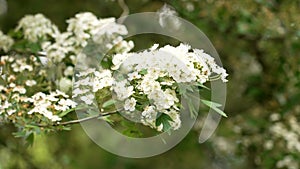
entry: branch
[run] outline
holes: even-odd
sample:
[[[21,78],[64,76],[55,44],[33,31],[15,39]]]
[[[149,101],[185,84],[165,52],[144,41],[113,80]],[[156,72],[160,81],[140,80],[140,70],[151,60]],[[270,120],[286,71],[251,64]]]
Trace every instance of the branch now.
[[[127,5],[124,1],[125,0],[118,0],[118,3],[120,7],[121,7],[123,11],[118,22],[119,24],[120,22],[120,24],[124,22],[125,17],[126,15],[127,17],[129,13],[129,9]],[[124,18],[122,18],[123,16]]]
[[[80,119],[68,121],[57,123],[51,125],[47,124],[34,124],[37,126],[41,127],[56,126],[63,126],[71,124],[75,124],[87,121],[94,119],[96,119],[102,117],[103,117],[111,115],[116,114],[121,110],[116,110],[114,111],[108,112],[92,116]]]

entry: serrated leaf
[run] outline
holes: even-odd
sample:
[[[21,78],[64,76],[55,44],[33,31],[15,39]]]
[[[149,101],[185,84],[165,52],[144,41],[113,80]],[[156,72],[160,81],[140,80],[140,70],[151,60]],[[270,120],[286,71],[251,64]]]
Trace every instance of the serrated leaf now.
[[[215,107],[221,107],[222,105],[218,103],[207,100],[203,99],[200,100],[205,104],[210,107],[214,106]]]
[[[221,115],[225,117],[229,117],[225,114],[226,113],[221,110],[222,109],[217,108],[222,106],[222,105],[218,103],[213,102],[206,100],[201,99],[202,102],[206,105],[211,108],[215,111]]]
[[[173,121],[171,117],[169,115],[162,113],[156,120],[156,126],[160,126],[162,123],[163,127],[162,131],[166,132],[170,130],[172,126],[171,127],[170,121]]]

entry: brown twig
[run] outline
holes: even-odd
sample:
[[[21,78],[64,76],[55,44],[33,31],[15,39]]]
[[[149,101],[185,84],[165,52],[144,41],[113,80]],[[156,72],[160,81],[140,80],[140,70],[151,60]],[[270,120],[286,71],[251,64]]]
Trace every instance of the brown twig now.
[[[94,119],[95,119],[111,115],[119,113],[117,112],[121,110],[116,110],[114,111],[109,112],[98,114],[99,115],[90,116],[85,118],[74,120],[62,122],[49,125],[50,124],[33,124],[39,127],[55,126],[63,126],[73,124],[75,124],[87,121]]]

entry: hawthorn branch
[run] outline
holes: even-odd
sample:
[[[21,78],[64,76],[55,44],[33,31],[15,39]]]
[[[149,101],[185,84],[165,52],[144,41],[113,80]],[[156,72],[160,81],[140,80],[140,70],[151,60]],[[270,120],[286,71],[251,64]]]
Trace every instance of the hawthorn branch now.
[[[35,124],[36,126],[41,127],[57,126],[63,126],[73,124],[75,124],[91,120],[112,115],[117,114],[119,110],[114,110],[114,111],[103,113],[98,114],[93,116],[90,116],[85,118],[74,120],[68,121],[52,124]]]

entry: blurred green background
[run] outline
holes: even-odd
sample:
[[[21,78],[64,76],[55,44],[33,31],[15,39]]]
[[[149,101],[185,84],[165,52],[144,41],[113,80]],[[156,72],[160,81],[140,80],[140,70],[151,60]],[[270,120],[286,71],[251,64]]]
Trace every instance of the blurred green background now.
[[[154,0],[125,0],[131,13],[151,11],[157,11],[166,3],[174,7],[179,16],[193,23],[205,33],[218,51],[224,66],[228,71],[229,75],[227,102],[225,110],[229,118],[223,119],[214,136],[208,141],[200,145],[197,140],[201,125],[201,120],[186,138],[173,149],[161,155],[144,159],[129,159],[116,156],[100,148],[89,139],[79,125],[73,126],[73,131],[38,136],[33,146],[26,149],[21,140],[14,138],[11,134],[14,128],[7,126],[0,126],[0,169],[13,168],[19,169],[26,168],[54,168],[79,169],[83,168],[118,169],[138,169],[142,168],[171,169],[237,169],[241,168],[250,169],[258,168],[267,169],[280,168],[279,161],[291,155],[292,161],[281,168],[292,168],[300,159],[300,150],[287,148],[289,140],[276,135],[269,129],[277,123],[283,124],[289,130],[293,130],[289,119],[296,119],[296,123],[300,124],[300,5],[300,0],[294,0],[175,0],[164,1]],[[0,28],[5,32],[15,27],[19,19],[27,14],[43,13],[63,30],[66,26],[65,20],[79,12],[90,11],[99,17],[120,17],[122,10],[116,1],[102,0],[49,0],[45,1],[37,0],[8,0],[8,12],[0,17]],[[300,148],[300,133],[295,132],[296,143]],[[148,36],[151,42],[156,40]],[[266,147],[269,142],[273,147]],[[274,120],[275,114],[280,117]]]

